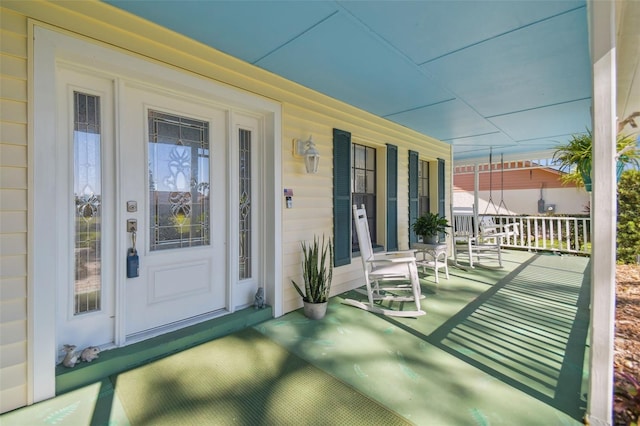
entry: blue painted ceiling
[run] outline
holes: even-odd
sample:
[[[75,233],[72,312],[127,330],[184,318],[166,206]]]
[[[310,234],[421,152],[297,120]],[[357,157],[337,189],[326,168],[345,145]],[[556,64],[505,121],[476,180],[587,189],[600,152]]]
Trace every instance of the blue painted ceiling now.
[[[305,86],[422,133],[453,144],[455,160],[477,157],[487,158],[490,146],[496,154],[530,153],[547,149],[590,127],[591,81],[586,5],[584,0],[505,0],[339,1],[179,1],[107,0],[111,4]]]

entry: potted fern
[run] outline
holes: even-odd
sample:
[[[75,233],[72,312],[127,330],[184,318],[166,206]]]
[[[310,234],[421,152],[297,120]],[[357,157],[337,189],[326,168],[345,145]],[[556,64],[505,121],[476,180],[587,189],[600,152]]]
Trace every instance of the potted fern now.
[[[563,183],[573,183],[584,184],[586,191],[591,193],[592,185],[591,175],[592,163],[592,142],[593,136],[591,130],[587,129],[585,133],[572,135],[571,139],[567,143],[556,146],[553,156],[553,160],[557,163],[560,169],[568,171],[561,179]],[[616,170],[616,176],[618,180],[624,168],[628,164],[638,167],[638,160],[640,157],[640,152],[636,147],[636,141],[634,137],[624,135],[619,132],[616,142],[616,150],[619,154],[617,159]]]
[[[446,234],[446,228],[450,227],[450,226],[446,217],[442,217],[435,213],[428,212],[421,216],[413,223],[412,228],[416,235],[422,236],[424,244],[436,244],[440,233]]]
[[[313,244],[307,244],[304,240],[301,244],[303,255],[302,270],[303,274],[304,286],[298,284],[292,280],[292,284],[303,300],[304,310],[304,315],[311,319],[320,319],[325,317],[332,280],[334,255],[334,249],[331,237],[325,244],[325,239],[323,235],[321,243],[318,237],[314,237]]]

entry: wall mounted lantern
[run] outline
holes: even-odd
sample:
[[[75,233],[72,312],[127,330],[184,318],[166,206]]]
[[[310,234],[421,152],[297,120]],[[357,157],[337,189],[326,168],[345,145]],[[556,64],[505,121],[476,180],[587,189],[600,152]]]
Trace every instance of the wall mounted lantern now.
[[[317,173],[318,169],[319,161],[320,157],[319,153],[316,148],[311,135],[307,141],[296,140],[296,154],[304,157],[305,166],[307,174],[313,174]]]

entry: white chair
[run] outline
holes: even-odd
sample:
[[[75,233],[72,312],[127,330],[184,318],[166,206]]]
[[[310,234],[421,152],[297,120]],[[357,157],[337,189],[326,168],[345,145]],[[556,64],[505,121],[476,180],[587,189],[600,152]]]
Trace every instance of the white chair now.
[[[420,302],[422,295],[414,251],[373,253],[365,207],[358,208],[355,204],[353,208],[354,220],[360,248],[360,253],[365,279],[368,304],[352,299],[345,299],[343,303],[372,312],[389,316],[408,317],[415,317],[427,314],[421,309]],[[378,301],[415,302],[415,310],[407,311],[398,311],[382,308],[374,303]],[[397,285],[381,287],[380,282],[396,281]],[[400,296],[393,293],[411,291],[411,296]]]
[[[501,245],[505,242],[520,235],[520,224],[516,222],[510,223],[504,223],[500,224],[496,223],[493,216],[483,215],[479,217],[479,234],[483,236],[487,240],[491,239],[495,242],[499,241]]]
[[[473,249],[472,245],[477,234],[475,215],[473,209],[461,208],[452,207],[452,228],[451,230],[454,255],[454,262],[457,267],[463,267],[458,263],[462,255],[466,255],[469,263],[469,267],[473,268]]]

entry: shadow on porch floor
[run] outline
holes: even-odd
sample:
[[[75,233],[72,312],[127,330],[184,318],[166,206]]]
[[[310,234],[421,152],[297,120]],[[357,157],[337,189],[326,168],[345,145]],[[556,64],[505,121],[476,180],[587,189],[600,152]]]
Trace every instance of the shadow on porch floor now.
[[[586,406],[589,286],[588,259],[570,256],[539,255],[508,250],[505,254],[505,268],[500,270],[477,269],[468,271],[451,268],[451,280],[442,279],[436,286],[431,275],[422,278],[426,315],[417,319],[383,317],[341,304],[344,294],[331,300],[327,316],[321,321],[309,321],[298,311],[254,325],[249,337],[234,333],[231,340],[245,339],[248,348],[261,345],[262,340],[277,344],[287,360],[299,359],[333,379],[379,406],[398,414],[411,423],[423,425],[579,425]],[[117,375],[44,402],[0,416],[1,425],[68,424],[130,424],[133,417],[118,387],[127,383]],[[284,365],[276,363],[262,371],[276,373],[269,393],[291,379],[290,375],[278,375]],[[333,419],[297,418],[293,415],[289,424],[344,424],[339,416]],[[160,420],[178,407],[156,405],[149,417]],[[300,385],[300,399],[309,398],[303,391],[311,382]],[[234,424],[249,424],[241,412]],[[249,372],[257,366],[247,364],[238,374]],[[156,368],[153,378],[163,375],[164,368]],[[184,418],[182,424],[194,424],[195,418]],[[183,365],[185,374],[194,373],[189,365]],[[137,379],[139,388],[149,384],[142,379]],[[215,413],[214,403],[205,407]],[[252,343],[251,336],[264,336]],[[210,424],[221,424],[212,417]],[[354,291],[348,297],[358,297]]]

